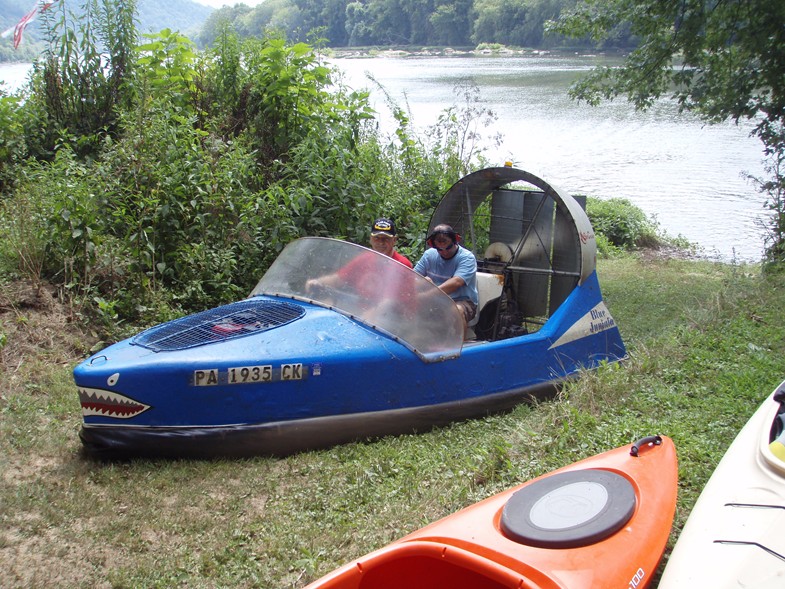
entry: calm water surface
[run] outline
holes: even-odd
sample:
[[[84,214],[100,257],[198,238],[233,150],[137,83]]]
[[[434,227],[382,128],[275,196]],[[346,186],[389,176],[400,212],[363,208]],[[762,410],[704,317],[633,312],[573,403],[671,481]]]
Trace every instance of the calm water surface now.
[[[463,103],[453,90],[460,81],[470,80],[479,85],[481,105],[492,110],[499,116],[492,129],[482,132],[488,138],[500,131],[504,137],[502,147],[490,152],[492,163],[501,165],[506,159],[567,191],[603,197],[626,197],[654,217],[671,236],[682,235],[720,259],[760,260],[763,244],[764,199],[744,175],[763,176],[762,153],[759,141],[749,136],[752,125],[737,126],[731,123],[708,127],[695,117],[678,114],[675,103],[661,100],[648,113],[638,113],[622,99],[594,107],[578,104],[567,97],[567,88],[575,78],[598,63],[601,58],[540,56],[534,57],[384,57],[333,60],[353,87],[371,89],[376,108],[381,112],[382,128],[393,125],[381,95],[364,75],[369,71],[402,106],[409,105],[414,124],[423,129],[434,124],[443,109]]]
[[[570,192],[605,197],[626,197],[654,217],[671,236],[682,235],[703,248],[706,253],[724,260],[756,260],[761,257],[763,242],[764,199],[744,175],[763,176],[761,143],[749,136],[751,125],[728,124],[705,126],[698,118],[679,114],[671,101],[663,100],[646,113],[638,113],[622,99],[591,108],[571,101],[566,94],[569,83],[603,58],[541,56],[537,57],[381,57],[333,60],[353,88],[369,87],[383,130],[392,130],[392,119],[381,94],[364,76],[369,71],[401,106],[408,104],[414,124],[422,130],[434,124],[445,108],[464,105],[454,89],[459,82],[472,81],[480,88],[481,107],[492,109],[499,117],[491,128],[480,130],[490,146],[490,137],[498,132],[503,134],[502,146],[488,153],[492,163],[500,165],[507,160]],[[6,90],[22,85],[30,68],[29,64],[0,65],[0,77]]]

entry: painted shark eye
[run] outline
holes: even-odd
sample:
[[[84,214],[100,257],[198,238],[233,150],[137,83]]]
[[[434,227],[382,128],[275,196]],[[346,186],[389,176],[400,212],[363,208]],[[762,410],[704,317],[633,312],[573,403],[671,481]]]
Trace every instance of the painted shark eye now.
[[[107,380],[107,385],[109,386],[113,386],[118,382],[120,375],[119,373],[113,373]]]

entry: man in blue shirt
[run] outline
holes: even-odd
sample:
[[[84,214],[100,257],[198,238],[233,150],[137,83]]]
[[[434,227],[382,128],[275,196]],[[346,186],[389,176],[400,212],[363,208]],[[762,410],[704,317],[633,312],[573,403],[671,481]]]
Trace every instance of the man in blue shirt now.
[[[436,226],[428,237],[427,242],[429,246],[413,269],[430,280],[453,299],[461,312],[467,324],[475,316],[478,302],[478,294],[476,278],[477,266],[476,259],[472,252],[461,246],[458,242],[458,236],[451,226],[444,224]]]

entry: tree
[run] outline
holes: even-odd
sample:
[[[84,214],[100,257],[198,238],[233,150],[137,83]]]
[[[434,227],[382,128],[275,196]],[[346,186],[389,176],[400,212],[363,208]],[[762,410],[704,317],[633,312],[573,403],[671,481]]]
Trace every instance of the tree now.
[[[564,13],[556,23],[551,23],[550,30],[575,37],[589,36],[601,43],[626,22],[640,42],[619,68],[606,67],[595,69],[572,88],[572,96],[592,103],[625,95],[639,108],[645,109],[663,95],[672,95],[683,109],[695,112],[710,122],[749,119],[756,123],[754,132],[762,141],[765,153],[775,163],[770,168],[774,180],[764,184],[771,198],[768,204],[775,216],[774,238],[769,241],[768,253],[782,263],[785,240],[781,200],[774,195],[781,194],[785,181],[781,165],[785,156],[785,3],[764,0],[584,0],[573,10]]]
[[[451,3],[439,4],[430,15],[428,19],[433,28],[434,44],[463,45],[468,45],[470,41],[472,10],[473,2],[460,1]]]
[[[198,36],[198,42],[200,47],[207,47],[213,44],[226,26],[241,22],[244,16],[248,15],[253,10],[245,4],[240,3],[230,7],[226,5],[212,13],[205,22]],[[237,34],[243,36],[241,31],[235,26]]]
[[[349,46],[361,46],[369,43],[370,33],[368,10],[366,6],[360,2],[350,2],[346,8],[346,24],[347,42]]]
[[[411,43],[411,23],[402,0],[371,0],[368,4],[368,13],[371,18],[370,26],[372,39],[374,44],[391,45],[406,45]]]
[[[348,45],[347,22],[347,0],[292,0],[299,9],[303,20],[302,26],[305,33],[318,29],[323,30],[322,36],[327,39],[329,46],[344,46]]]
[[[519,30],[526,25],[528,18],[528,5],[522,0],[477,0],[475,5],[478,15],[475,21],[473,38],[476,43],[497,43],[524,46],[526,44]]]

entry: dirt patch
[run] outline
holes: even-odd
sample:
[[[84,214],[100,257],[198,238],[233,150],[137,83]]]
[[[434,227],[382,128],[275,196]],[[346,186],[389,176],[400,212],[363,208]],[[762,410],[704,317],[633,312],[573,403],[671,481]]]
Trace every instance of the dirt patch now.
[[[2,286],[0,290],[0,367],[12,377],[20,372],[25,364],[33,358],[44,358],[47,362],[60,364],[71,363],[85,356],[99,339],[74,320],[74,314],[57,296],[57,290],[50,284],[35,285],[28,281],[17,281]]]
[[[53,457],[41,456],[25,456],[23,460],[16,456],[11,456],[7,458],[6,466],[3,470],[0,480],[6,485],[10,486],[25,483],[33,483],[41,477],[41,473],[55,471],[60,465],[58,461]]]
[[[710,258],[690,249],[685,249],[667,245],[661,245],[659,246],[643,248],[636,250],[636,254],[643,262],[664,261],[675,259],[678,260],[706,260]]]
[[[34,535],[10,527],[5,531],[0,557],[9,587],[77,587],[81,586],[106,587],[111,586],[104,581],[94,582],[99,576],[97,572],[107,563],[112,563],[111,555],[103,555],[103,562],[98,561],[99,556],[85,554],[79,545],[79,538],[66,529],[58,528],[42,528],[38,534]]]

